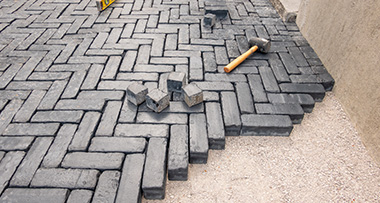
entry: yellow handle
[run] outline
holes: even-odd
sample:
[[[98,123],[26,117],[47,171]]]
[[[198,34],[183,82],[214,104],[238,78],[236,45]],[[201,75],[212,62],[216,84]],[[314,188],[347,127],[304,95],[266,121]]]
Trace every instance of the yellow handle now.
[[[249,56],[253,53],[258,49],[258,46],[254,45],[256,46],[254,46],[244,53],[230,63],[226,66],[224,67],[224,71],[228,73],[230,72],[241,63]]]

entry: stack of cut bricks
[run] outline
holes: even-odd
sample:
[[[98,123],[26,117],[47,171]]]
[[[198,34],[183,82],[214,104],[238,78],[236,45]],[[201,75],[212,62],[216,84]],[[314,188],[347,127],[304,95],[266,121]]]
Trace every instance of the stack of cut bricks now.
[[[173,95],[173,98],[177,101],[183,100],[189,107],[191,107],[203,102],[203,92],[198,86],[193,83],[187,85],[186,74],[181,72],[173,72],[169,74],[167,81],[167,93],[159,89],[153,89],[148,92],[148,88],[141,84],[137,82],[130,85],[127,89],[127,97],[130,102],[137,106],[141,104],[145,101],[148,108],[158,113],[163,111],[165,109],[170,105],[170,95]]]

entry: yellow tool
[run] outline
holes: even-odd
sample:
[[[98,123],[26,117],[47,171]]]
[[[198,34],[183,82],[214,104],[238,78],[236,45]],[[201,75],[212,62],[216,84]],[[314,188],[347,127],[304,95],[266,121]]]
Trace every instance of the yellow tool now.
[[[96,0],[96,3],[98,11],[102,11],[104,10],[116,0]]]
[[[264,53],[267,53],[269,50],[271,46],[271,44],[269,40],[261,38],[252,38],[249,40],[249,44],[251,47],[250,49],[241,55],[226,66],[224,67],[224,71],[228,73],[230,72],[241,63],[249,56],[253,53],[258,50]]]

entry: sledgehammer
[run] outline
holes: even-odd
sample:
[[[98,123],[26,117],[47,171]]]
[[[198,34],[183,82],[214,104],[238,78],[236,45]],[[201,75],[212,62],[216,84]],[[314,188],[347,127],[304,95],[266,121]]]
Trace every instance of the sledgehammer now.
[[[250,49],[241,55],[226,66],[224,67],[224,71],[228,73],[230,72],[241,63],[249,56],[253,53],[258,50],[261,52],[265,53],[269,53],[268,52],[271,46],[271,44],[269,40],[261,38],[252,38],[249,40],[249,44],[251,47]]]

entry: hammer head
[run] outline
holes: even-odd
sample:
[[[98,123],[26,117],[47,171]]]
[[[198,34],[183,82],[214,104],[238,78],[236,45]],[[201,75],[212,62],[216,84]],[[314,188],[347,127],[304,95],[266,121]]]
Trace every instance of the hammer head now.
[[[251,48],[252,47],[256,45],[257,47],[258,45],[258,49],[260,52],[267,53],[269,52],[271,46],[271,42],[269,40],[262,38],[252,38],[249,40],[249,44]]]

